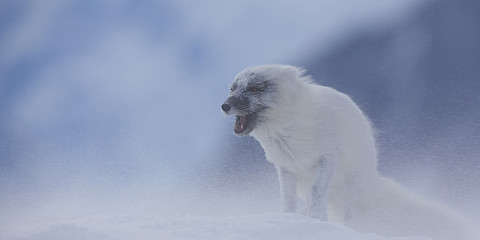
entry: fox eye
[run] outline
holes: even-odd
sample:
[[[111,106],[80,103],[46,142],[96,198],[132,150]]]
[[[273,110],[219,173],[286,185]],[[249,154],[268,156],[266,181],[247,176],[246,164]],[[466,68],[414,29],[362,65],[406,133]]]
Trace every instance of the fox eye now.
[[[261,92],[261,89],[257,87],[253,86],[249,87],[247,89],[248,92]]]

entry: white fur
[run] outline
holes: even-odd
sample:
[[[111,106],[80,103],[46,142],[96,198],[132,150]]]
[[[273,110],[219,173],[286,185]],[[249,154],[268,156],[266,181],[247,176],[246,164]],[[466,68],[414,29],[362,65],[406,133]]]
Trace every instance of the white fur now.
[[[263,121],[259,122],[250,134],[259,141],[265,152],[267,160],[275,165],[279,174],[283,210],[287,212],[297,212],[296,195],[306,200],[308,204],[306,214],[320,219],[343,223],[361,232],[371,232],[387,236],[427,236],[436,239],[468,239],[466,232],[466,224],[454,213],[442,207],[412,195],[399,185],[390,180],[380,176],[377,171],[377,155],[373,131],[369,120],[348,96],[328,87],[313,84],[301,69],[290,66],[270,65],[248,68],[237,76],[237,81],[249,81],[247,73],[254,73],[276,83],[275,100],[270,102],[268,108],[262,113]]]

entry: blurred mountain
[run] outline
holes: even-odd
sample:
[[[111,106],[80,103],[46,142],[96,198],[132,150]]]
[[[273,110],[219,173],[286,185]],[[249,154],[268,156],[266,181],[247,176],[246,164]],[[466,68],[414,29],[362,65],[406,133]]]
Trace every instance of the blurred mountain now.
[[[461,1],[434,1],[409,20],[387,29],[363,32],[352,37],[344,44],[326,54],[308,61],[307,66],[321,83],[335,88],[350,95],[368,115],[379,132],[379,141],[382,152],[386,157],[382,159],[386,165],[390,165],[406,152],[414,151],[421,155],[423,151],[442,152],[440,161],[448,161],[445,157],[461,156],[466,159],[451,159],[451,161],[471,160],[470,164],[479,166],[476,155],[480,149],[480,94],[480,31],[478,27],[480,20],[480,2],[471,0]],[[402,164],[412,164],[423,159],[403,159]]]

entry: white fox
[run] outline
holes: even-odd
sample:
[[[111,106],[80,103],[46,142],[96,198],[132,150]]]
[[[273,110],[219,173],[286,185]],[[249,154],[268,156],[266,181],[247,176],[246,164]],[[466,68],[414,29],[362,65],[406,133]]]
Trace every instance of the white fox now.
[[[297,195],[307,201],[308,205],[305,211],[307,215],[323,220],[339,222],[361,232],[370,232],[385,236],[424,236],[439,240],[473,239],[468,228],[468,223],[455,213],[439,205],[424,200],[410,193],[398,184],[379,175],[377,171],[377,155],[374,135],[369,120],[349,97],[331,88],[314,84],[301,68],[282,65],[269,65],[248,68],[237,75],[232,85],[230,96],[221,107],[225,113],[237,115],[234,130],[235,134],[241,136],[249,134],[259,141],[265,152],[267,160],[275,165],[279,175],[283,212],[297,212]]]

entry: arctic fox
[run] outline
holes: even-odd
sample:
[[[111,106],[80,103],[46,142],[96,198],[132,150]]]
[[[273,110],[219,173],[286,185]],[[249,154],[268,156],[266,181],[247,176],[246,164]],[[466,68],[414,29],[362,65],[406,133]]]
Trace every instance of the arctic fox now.
[[[454,212],[415,196],[393,181],[379,175],[377,171],[377,154],[374,136],[369,120],[349,97],[331,88],[314,84],[310,77],[305,75],[303,69],[285,65],[268,65],[248,68],[237,75],[231,87],[230,95],[221,108],[228,115],[233,114],[237,116],[233,129],[235,134],[239,136],[250,135],[259,141],[265,152],[266,159],[276,167],[279,178],[283,211],[288,212],[297,212],[297,195],[307,201],[305,214],[319,219],[342,223],[361,232],[370,232],[385,236],[423,236],[435,239],[470,239],[466,222]]]

